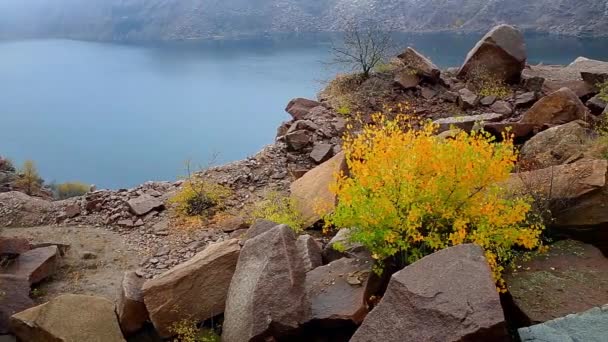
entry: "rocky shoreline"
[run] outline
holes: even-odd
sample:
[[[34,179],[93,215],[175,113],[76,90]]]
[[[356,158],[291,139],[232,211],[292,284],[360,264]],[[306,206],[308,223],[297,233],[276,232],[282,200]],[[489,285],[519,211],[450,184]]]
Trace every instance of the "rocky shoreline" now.
[[[481,247],[469,244],[455,246],[430,255],[381,280],[370,271],[373,263],[368,250],[348,242],[348,229],[342,229],[334,236],[322,236],[314,224],[322,218],[314,206],[318,198],[336,199],[327,189],[334,173],[346,167],[340,139],[348,128],[346,116],[337,113],[345,95],[330,86],[319,95],[319,100],[293,99],[285,109],[294,118],[278,127],[276,142],[249,159],[207,169],[200,175],[233,190],[226,206],[227,219],[188,231],[172,228],[168,201],[183,184],[179,182],[149,182],[132,189],[90,191],[84,196],[61,201],[50,201],[14,191],[0,193],[0,226],[18,235],[19,227],[50,225],[95,228],[119,234],[130,250],[143,256],[136,269],[126,269],[117,299],[78,294],[58,294],[47,303],[36,307],[29,297],[31,287],[52,277],[70,247],[56,241],[33,245],[27,236],[0,237],[0,290],[10,295],[0,298],[0,334],[12,333],[24,341],[44,341],[47,336],[66,341],[123,341],[148,329],[164,339],[176,334],[174,325],[187,321],[213,326],[222,320],[222,341],[431,341],[444,340],[511,341],[518,328],[522,341],[544,341],[551,329],[551,338],[577,338],[591,342],[606,337],[608,293],[602,289],[608,288],[608,210],[608,161],[587,144],[598,136],[592,127],[608,114],[608,109],[595,84],[608,80],[608,63],[580,57],[567,66],[527,65],[524,36],[510,25],[495,26],[471,51],[459,70],[440,70],[427,58],[410,47],[392,61],[390,70],[373,74],[369,79],[348,84],[349,105],[365,119],[386,106],[408,103],[418,117],[435,121],[442,137],[449,139],[456,130],[472,131],[482,128],[498,137],[508,129],[522,148],[517,170],[506,183],[514,192],[532,187],[544,198],[561,205],[550,226],[559,238],[547,255],[531,256],[506,275],[509,294],[499,296]],[[248,206],[261,200],[270,189],[298,198],[298,209],[305,217],[308,234],[297,236],[289,227],[262,220],[249,223],[244,214]],[[466,81],[479,66],[492,76],[494,93],[487,93],[487,86]]]

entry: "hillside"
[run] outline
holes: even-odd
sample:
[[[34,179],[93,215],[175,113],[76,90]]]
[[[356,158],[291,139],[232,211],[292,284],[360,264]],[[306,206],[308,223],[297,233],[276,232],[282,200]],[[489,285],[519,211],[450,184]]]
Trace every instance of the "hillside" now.
[[[526,30],[572,35],[608,35],[608,3],[602,0],[540,0],[536,1],[518,0],[334,0],[260,0],[255,2],[243,0],[87,0],[5,0],[0,3],[0,38],[7,39],[53,37],[95,40],[168,40],[250,35],[268,32],[298,32],[341,31],[349,18],[369,16],[382,22],[386,28],[410,32],[422,32],[452,30],[482,32],[499,23],[508,22]]]

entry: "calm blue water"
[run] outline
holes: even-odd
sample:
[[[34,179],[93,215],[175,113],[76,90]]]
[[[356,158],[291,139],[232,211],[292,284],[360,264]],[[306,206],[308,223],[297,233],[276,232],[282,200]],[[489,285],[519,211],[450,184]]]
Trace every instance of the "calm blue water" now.
[[[290,117],[282,110],[292,97],[313,97],[322,86],[322,82],[336,74],[322,63],[328,56],[327,36],[273,36],[254,40],[223,42],[189,42],[150,46],[123,45],[57,40],[10,42],[0,42],[0,154],[12,158],[18,165],[26,159],[35,160],[42,176],[48,181],[60,182],[77,180],[111,188],[132,186],[148,180],[172,180],[183,174],[184,160],[204,164],[213,154],[218,153],[220,163],[240,159],[252,154],[273,140],[278,123]],[[608,60],[608,41],[536,36],[528,39],[530,62],[568,63],[579,55]],[[480,36],[474,35],[431,34],[427,35],[399,35],[400,46],[414,45],[441,66],[457,66]]]

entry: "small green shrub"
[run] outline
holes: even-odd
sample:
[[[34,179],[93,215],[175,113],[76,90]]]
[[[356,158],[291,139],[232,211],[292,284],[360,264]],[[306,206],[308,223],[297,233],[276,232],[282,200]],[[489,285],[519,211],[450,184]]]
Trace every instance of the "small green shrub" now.
[[[270,192],[263,201],[256,204],[251,215],[252,219],[266,219],[281,224],[285,224],[292,228],[296,232],[301,232],[304,227],[304,220],[301,214],[297,209],[297,206],[295,200],[289,197],[282,195],[277,192]]]
[[[598,85],[599,91],[599,97],[604,101],[608,102],[608,81],[605,82]]]
[[[90,189],[90,185],[79,182],[68,182],[56,185],[52,187],[55,193],[56,198],[61,200],[81,196],[87,193]]]
[[[591,142],[591,146],[590,149],[591,153],[604,159],[608,159],[608,117],[603,117],[596,127],[597,138]]]
[[[30,292],[30,297],[36,299],[42,297],[46,295],[46,291],[42,289],[38,288],[33,288]]]
[[[220,342],[221,338],[214,330],[206,328],[198,328],[195,322],[191,320],[182,320],[172,325],[171,332],[175,334],[174,342]]]
[[[169,203],[173,205],[174,214],[179,217],[190,217],[199,216],[210,217],[218,210],[223,209],[226,200],[231,194],[230,189],[221,185],[201,178],[194,175],[184,182],[181,188],[176,195],[169,199]]]
[[[349,106],[347,105],[342,105],[337,109],[337,113],[344,116],[347,116],[351,114],[351,110]]]
[[[395,71],[397,67],[395,64],[389,62],[387,63],[381,62],[375,66],[374,71],[378,73],[389,73]]]

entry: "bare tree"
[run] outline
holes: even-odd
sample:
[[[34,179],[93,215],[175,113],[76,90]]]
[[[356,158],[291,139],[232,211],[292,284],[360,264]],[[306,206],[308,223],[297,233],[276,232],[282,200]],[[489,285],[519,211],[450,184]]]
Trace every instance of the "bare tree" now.
[[[389,55],[392,44],[391,33],[387,30],[382,30],[378,24],[372,21],[356,22],[353,21],[347,24],[341,43],[337,45],[332,45],[332,52],[333,56],[332,63],[344,65],[361,72],[364,78],[368,78],[373,68],[386,59]]]

